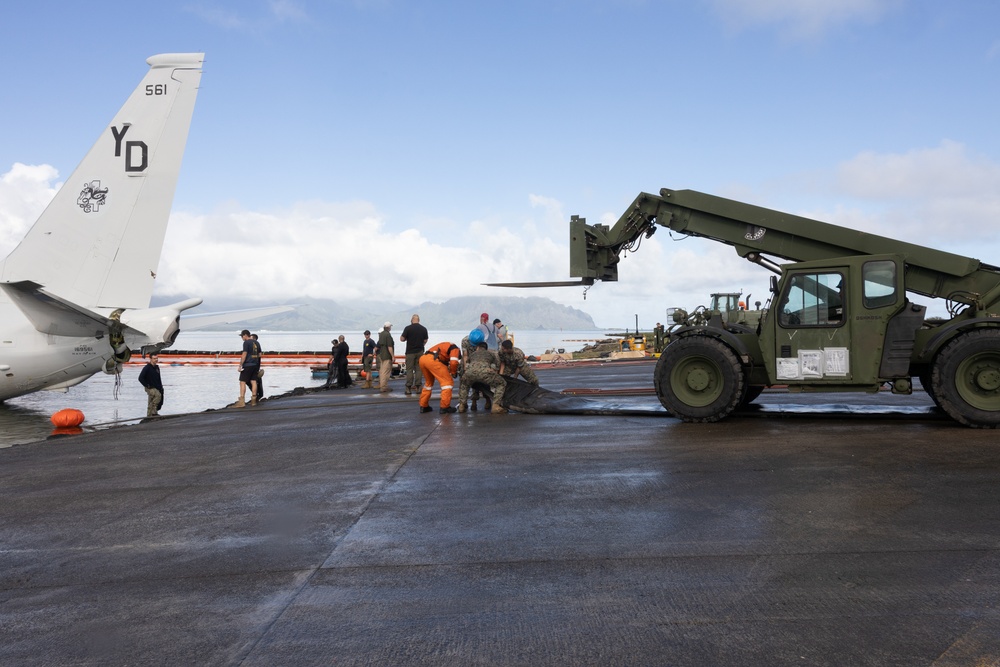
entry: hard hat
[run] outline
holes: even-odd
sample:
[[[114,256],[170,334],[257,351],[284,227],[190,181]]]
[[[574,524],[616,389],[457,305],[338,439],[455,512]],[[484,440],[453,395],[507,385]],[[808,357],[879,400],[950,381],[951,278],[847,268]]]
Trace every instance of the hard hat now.
[[[484,333],[478,328],[471,331],[469,335],[469,340],[471,345],[475,346],[482,342],[484,342],[485,338]]]

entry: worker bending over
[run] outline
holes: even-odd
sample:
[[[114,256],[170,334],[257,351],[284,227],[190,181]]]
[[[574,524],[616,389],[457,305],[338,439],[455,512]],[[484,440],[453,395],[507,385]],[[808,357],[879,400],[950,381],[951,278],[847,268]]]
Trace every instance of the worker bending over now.
[[[465,371],[462,377],[460,388],[460,403],[458,411],[463,414],[468,408],[468,395],[474,383],[487,386],[493,394],[491,412],[496,413],[504,413],[508,411],[502,407],[501,402],[505,391],[506,383],[497,371],[501,363],[496,353],[489,350],[486,341],[480,341],[467,360]],[[475,406],[475,396],[473,403]]]
[[[516,378],[519,374],[529,383],[535,386],[539,386],[539,380],[527,362],[522,350],[513,346],[513,343],[509,340],[504,340],[501,344],[499,352],[499,357],[500,365],[499,370],[500,374],[509,377]]]
[[[419,401],[421,414],[433,411],[429,405],[435,378],[441,386],[440,407],[440,414],[457,412],[450,404],[453,390],[453,379],[458,376],[459,362],[461,356],[460,349],[451,342],[442,342],[428,349],[419,359],[419,365],[425,380]]]

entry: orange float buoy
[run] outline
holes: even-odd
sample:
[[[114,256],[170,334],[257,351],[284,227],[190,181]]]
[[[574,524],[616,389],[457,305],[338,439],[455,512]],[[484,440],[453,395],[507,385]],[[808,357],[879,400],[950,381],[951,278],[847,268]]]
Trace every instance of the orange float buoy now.
[[[84,422],[85,417],[82,411],[75,409],[68,408],[57,411],[50,418],[51,422],[58,428],[77,427]]]

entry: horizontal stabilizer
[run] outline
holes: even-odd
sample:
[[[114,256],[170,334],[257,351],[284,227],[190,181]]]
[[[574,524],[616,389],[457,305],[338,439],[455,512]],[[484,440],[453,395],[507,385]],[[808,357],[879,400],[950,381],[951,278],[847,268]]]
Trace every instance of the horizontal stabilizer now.
[[[31,281],[22,281],[13,283],[0,283],[0,287],[27,317],[37,331],[50,335],[74,337],[104,337],[112,325],[112,321],[108,318],[46,292],[40,285]],[[124,332],[141,333],[122,326]]]
[[[295,305],[276,306],[264,307],[210,313],[186,315],[181,316],[181,328],[186,331],[199,329],[218,324],[226,324],[239,322],[295,310]]]
[[[530,288],[559,287],[590,286],[594,284],[594,278],[584,278],[577,281],[559,281],[537,282],[490,283],[482,284],[488,286],[519,288]]]

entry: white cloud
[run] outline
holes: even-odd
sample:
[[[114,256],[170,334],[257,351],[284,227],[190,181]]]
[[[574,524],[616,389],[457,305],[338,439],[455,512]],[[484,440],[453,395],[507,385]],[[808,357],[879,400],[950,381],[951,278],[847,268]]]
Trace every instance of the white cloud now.
[[[529,202],[531,206],[544,209],[549,220],[553,219],[565,221],[566,219],[563,213],[563,208],[561,202],[552,198],[533,194],[529,194]]]
[[[446,234],[441,242],[430,237],[421,229],[390,230],[374,205],[366,202],[309,202],[282,211],[262,212],[238,210],[208,214],[175,213],[171,218],[157,282],[170,292],[281,299],[303,296],[353,301],[373,294],[379,299],[419,303],[427,300],[442,301],[454,296],[486,293],[491,289],[480,285],[485,282],[528,280],[565,275],[566,249],[550,239],[529,237],[517,229],[501,228],[481,220],[457,226],[464,230],[460,235]]]
[[[175,213],[171,218],[157,282],[168,293],[282,299],[306,296],[351,301],[373,294],[381,300],[418,303],[474,294],[543,296],[590,313],[598,324],[625,327],[639,312],[642,326],[651,326],[668,306],[694,307],[706,303],[709,292],[744,288],[761,294],[766,284],[766,273],[742,260],[728,247],[694,239],[676,244],[663,235],[644,240],[640,250],[622,263],[619,283],[597,284],[584,300],[584,288],[509,289],[485,287],[481,283],[568,280],[567,222],[557,200],[532,195],[530,205],[543,208],[541,219],[527,218],[518,226],[502,226],[478,219],[467,224],[440,224],[429,229],[392,230],[373,204],[314,202],[271,213],[237,210],[207,214]],[[433,240],[427,233],[441,233],[448,241]],[[544,228],[554,229],[552,236],[538,232]],[[464,229],[461,237],[445,230]]]
[[[4,257],[11,252],[25,235],[30,227],[54,196],[60,185],[52,182],[58,178],[58,172],[49,165],[34,166],[15,163],[9,171],[0,176],[0,257]]]
[[[972,154],[960,143],[944,140],[938,147],[911,150],[905,153],[891,154],[862,153],[838,166],[835,182],[842,193],[874,207],[878,215],[859,216],[857,212],[841,211],[838,216],[867,217],[867,230],[924,245],[961,249],[969,242],[979,244],[1000,242],[1000,165],[982,156]],[[1000,261],[997,256],[992,263]]]
[[[873,22],[889,11],[902,4],[903,0],[709,0],[712,6],[730,28],[740,30],[764,26],[776,26],[798,38],[804,38],[820,34],[834,27],[857,21]]]
[[[911,199],[924,199],[930,197],[968,197],[991,191],[1000,191],[1000,166],[981,156],[971,155],[961,143],[945,140],[938,147],[917,149],[896,154],[861,153],[838,167],[837,179],[844,191],[856,197],[880,200],[892,198]]]

